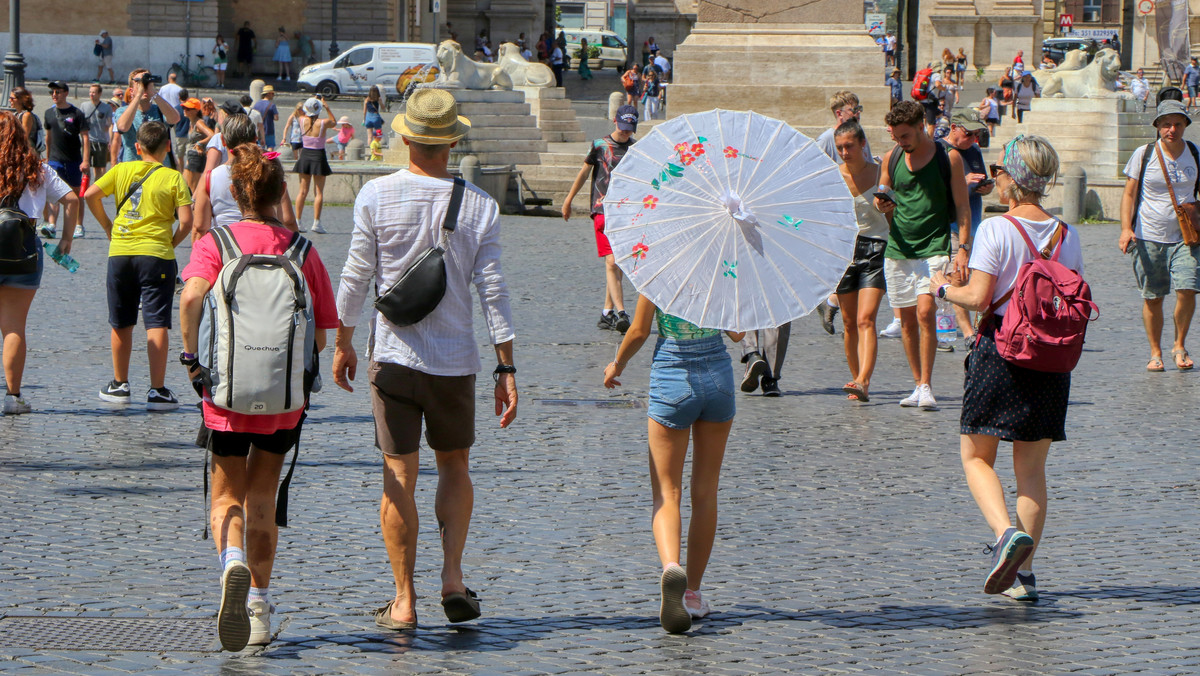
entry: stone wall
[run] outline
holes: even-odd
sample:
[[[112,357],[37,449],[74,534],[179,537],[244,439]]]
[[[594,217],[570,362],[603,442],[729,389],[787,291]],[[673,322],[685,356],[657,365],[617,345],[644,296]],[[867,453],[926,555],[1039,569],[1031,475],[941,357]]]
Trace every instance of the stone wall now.
[[[697,21],[709,23],[803,23],[810,22],[819,17],[823,23],[863,23],[863,4],[854,0],[759,0],[749,3],[739,0],[703,0],[697,4]]]

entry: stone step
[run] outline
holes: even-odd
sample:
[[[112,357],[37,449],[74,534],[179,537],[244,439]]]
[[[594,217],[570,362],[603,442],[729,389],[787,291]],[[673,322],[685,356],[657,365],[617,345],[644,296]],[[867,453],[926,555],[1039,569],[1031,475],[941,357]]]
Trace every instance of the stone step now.
[[[468,115],[460,110],[460,114],[469,118],[473,128],[481,127],[532,128],[537,128],[537,119],[531,115],[519,115],[480,113],[473,115]]]
[[[576,112],[570,108],[566,110],[543,110],[538,114],[538,120],[568,121],[574,121],[578,119]]]
[[[538,152],[520,152],[516,151],[498,152],[489,152],[481,151],[469,153],[477,156],[482,166],[499,165],[537,165],[540,160]],[[461,160],[462,154],[451,154],[450,164],[456,166]]]
[[[525,103],[497,103],[493,104],[479,103],[459,104],[458,110],[459,114],[471,118],[473,114],[476,115],[484,114],[489,115],[506,115],[527,116],[531,115],[531,109],[529,105]]]
[[[457,89],[451,91],[460,107],[464,105],[518,104],[524,103],[526,99],[524,92],[516,90],[479,90]]]
[[[580,161],[576,166],[572,167],[552,165],[529,165],[521,167],[527,180],[531,181],[536,180],[548,185],[556,181],[565,181],[566,185],[561,189],[569,190],[571,183],[583,165]]]
[[[540,164],[546,166],[580,166],[586,155],[587,151],[578,153],[564,153],[544,152],[540,154],[541,161]]]
[[[471,142],[497,140],[514,140],[543,141],[543,133],[536,127],[520,127],[486,126],[481,125],[473,127],[466,141]]]
[[[552,131],[580,131],[580,126],[578,120],[549,120],[542,118],[538,126],[543,132]]]
[[[473,139],[469,136],[460,142],[458,147],[465,153],[494,153],[515,152],[537,154],[546,150],[546,141],[539,139],[535,140],[531,139]]]
[[[576,142],[586,140],[585,134],[581,131],[543,131],[543,139],[548,142]]]

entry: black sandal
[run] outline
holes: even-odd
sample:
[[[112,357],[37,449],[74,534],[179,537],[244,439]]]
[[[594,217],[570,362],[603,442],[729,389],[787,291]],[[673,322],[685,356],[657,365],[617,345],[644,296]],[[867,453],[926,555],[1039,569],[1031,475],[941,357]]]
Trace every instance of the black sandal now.
[[[452,623],[466,622],[480,617],[481,612],[477,594],[468,588],[463,592],[456,592],[446,595],[441,602],[448,620]]]

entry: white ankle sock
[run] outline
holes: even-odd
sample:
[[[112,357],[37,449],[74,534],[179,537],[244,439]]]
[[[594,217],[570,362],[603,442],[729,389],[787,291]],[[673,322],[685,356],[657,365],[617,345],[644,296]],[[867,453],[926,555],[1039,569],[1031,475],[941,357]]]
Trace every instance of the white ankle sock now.
[[[246,558],[244,549],[236,547],[228,547],[219,553],[219,558],[222,569],[226,566],[229,561],[234,560],[238,560],[245,564]]]
[[[259,600],[266,602],[269,606],[270,603],[269,592],[268,588],[251,587],[248,596],[248,602]]]
[[[614,310],[611,308],[604,308],[602,311],[602,316],[606,316],[610,315],[614,313]]]

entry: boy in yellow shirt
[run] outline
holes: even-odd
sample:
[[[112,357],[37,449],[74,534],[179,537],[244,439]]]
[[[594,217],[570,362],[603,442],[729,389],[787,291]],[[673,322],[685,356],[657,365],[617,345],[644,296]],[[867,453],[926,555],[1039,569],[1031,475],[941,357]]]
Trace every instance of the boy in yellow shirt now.
[[[130,404],[129,367],[132,348],[132,335],[140,307],[146,332],[151,387],[147,393],[147,409],[163,411],[179,408],[179,401],[164,383],[168,356],[168,344],[177,271],[174,248],[187,238],[192,226],[191,193],[179,172],[161,164],[170,149],[169,130],[163,122],[151,121],[142,125],[137,132],[136,148],[141,161],[121,162],[99,179],[84,193],[89,208],[110,239],[107,285],[114,379],[99,392],[100,399],[109,403]],[[102,203],[104,197],[115,194],[118,207],[115,222],[109,219]],[[177,218],[181,227],[172,231]]]
[[[370,150],[370,154],[369,161],[383,161],[381,139],[382,134],[381,130],[375,130],[372,135],[372,139],[369,146]]]

